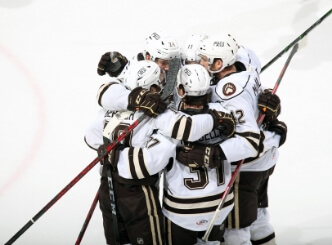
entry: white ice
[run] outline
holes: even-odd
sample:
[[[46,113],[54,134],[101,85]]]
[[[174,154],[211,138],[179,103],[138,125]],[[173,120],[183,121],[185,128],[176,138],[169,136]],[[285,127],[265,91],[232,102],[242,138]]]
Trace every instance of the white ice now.
[[[130,57],[141,50],[145,36],[155,30],[163,30],[177,38],[180,46],[189,34],[210,34],[229,31],[238,42],[255,50],[264,65],[332,8],[332,0],[263,0],[243,1],[199,0],[165,1],[131,0],[123,1],[99,0],[95,1],[83,0],[0,0],[0,137],[0,243],[4,244],[48,203],[96,157],[95,153],[87,147],[83,140],[85,130],[97,113],[98,107],[95,98],[97,90],[105,79],[97,75],[96,69],[100,56],[106,51],[117,50]],[[289,129],[287,143],[280,148],[280,157],[270,183],[270,205],[271,221],[275,228],[278,245],[332,245],[332,187],[331,132],[330,127],[332,119],[331,109],[332,65],[332,16],[330,16],[308,33],[307,45],[294,56],[277,92],[282,100],[282,113],[280,118],[287,123]],[[99,186],[99,174],[96,166],[47,211],[26,231],[18,238],[15,244],[34,245],[57,244],[74,244]],[[97,207],[81,244],[105,244],[100,211]],[[273,87],[289,54],[285,54],[260,75],[265,86]]]

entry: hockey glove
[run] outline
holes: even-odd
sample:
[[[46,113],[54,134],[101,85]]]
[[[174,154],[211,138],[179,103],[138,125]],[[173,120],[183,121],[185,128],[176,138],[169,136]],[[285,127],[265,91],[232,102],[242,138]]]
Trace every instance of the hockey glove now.
[[[127,58],[120,53],[116,51],[112,51],[114,52],[108,52],[101,56],[101,58],[98,64],[98,66],[97,73],[102,76],[106,74],[107,72],[109,76],[113,77],[117,77],[122,71],[128,62]]]
[[[114,168],[116,168],[118,162],[120,150],[121,151],[126,147],[122,144],[117,144],[111,151],[110,150],[106,156],[107,157],[102,158],[100,162],[101,162],[102,165],[110,165]],[[97,153],[98,151],[98,157],[100,158],[106,153],[108,145],[102,145],[98,148]]]
[[[280,103],[280,99],[276,94],[272,94],[272,90],[269,89],[265,89],[260,95],[258,99],[258,107],[261,113],[265,114],[264,123],[267,123],[276,119],[280,113],[281,108]]]
[[[213,118],[214,122],[214,129],[218,129],[222,131],[222,132],[227,138],[231,137],[234,133],[236,125],[235,126],[235,122],[231,114],[230,114],[223,112],[209,109],[208,112]]]
[[[226,158],[222,150],[219,145],[208,145],[196,144],[191,147],[191,150],[188,150],[188,148],[178,148],[177,151],[176,159],[182,164],[186,166],[195,168],[205,166],[205,167],[216,168],[220,167]]]
[[[143,112],[145,114],[150,117],[155,117],[162,113],[166,110],[167,106],[167,105],[161,98],[159,93],[152,92],[146,89],[140,88],[142,87],[138,87],[134,89],[133,89],[129,95],[128,98],[128,109],[131,110],[139,110]]]
[[[287,135],[287,126],[284,122],[280,121],[277,119],[275,119],[268,124],[267,129],[269,131],[275,132],[276,134],[280,135],[280,138],[279,147],[285,143]]]

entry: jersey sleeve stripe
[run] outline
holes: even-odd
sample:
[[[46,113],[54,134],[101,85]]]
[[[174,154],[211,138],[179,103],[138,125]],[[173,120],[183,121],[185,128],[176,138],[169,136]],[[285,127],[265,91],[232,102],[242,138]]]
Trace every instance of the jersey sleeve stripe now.
[[[252,147],[258,151],[259,149],[260,134],[255,133],[251,132],[247,132],[239,133],[237,132],[236,134],[240,136],[245,138],[252,146]]]
[[[100,106],[102,106],[101,103],[101,99],[106,90],[110,87],[111,83],[112,82],[107,82],[109,83],[106,83],[102,85],[101,86],[98,91],[97,94],[97,101]]]
[[[138,177],[135,170],[134,157],[134,148],[130,147],[129,151],[128,149],[128,154],[129,166],[131,174],[133,178],[134,179],[138,179]]]
[[[150,175],[146,167],[145,161],[144,158],[144,154],[142,148],[139,148],[138,155],[139,167],[142,173],[143,178],[149,177]]]
[[[192,119],[189,117],[183,116],[174,124],[171,137],[175,139],[182,140],[186,140],[189,138],[191,131],[192,123]]]
[[[101,102],[102,98],[103,95],[110,86],[114,84],[119,84],[116,82],[110,82],[106,83],[102,85],[101,86],[98,91],[97,94],[97,101],[100,106],[102,106]]]
[[[189,116],[186,121],[186,125],[184,131],[182,140],[186,140],[184,141],[188,140],[189,137],[191,132],[192,124],[192,120]]]
[[[182,121],[186,119],[185,118],[183,115],[178,121],[177,120],[175,124],[174,124],[171,136],[172,138],[177,139],[179,132],[179,131],[181,132],[183,131],[179,130],[180,126]]]
[[[133,179],[142,179],[150,176],[149,172],[147,171],[144,159],[143,151],[141,148],[135,147],[136,148],[131,147],[128,152],[129,164],[129,168]]]

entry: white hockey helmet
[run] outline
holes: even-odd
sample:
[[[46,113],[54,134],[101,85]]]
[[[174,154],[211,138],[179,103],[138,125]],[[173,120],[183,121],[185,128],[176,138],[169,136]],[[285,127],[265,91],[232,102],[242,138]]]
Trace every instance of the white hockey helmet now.
[[[165,82],[165,73],[160,71],[162,70],[159,67],[155,62],[147,60],[142,60],[130,66],[127,72],[125,73],[123,81],[124,85],[130,90],[132,90],[137,87],[141,87],[146,89],[150,89],[152,85],[157,85],[160,89],[159,93],[163,89],[163,85]]]
[[[150,57],[153,62],[157,58],[163,59],[165,60],[169,60],[173,58],[178,58],[180,55],[180,50],[176,41],[174,38],[161,32],[154,32],[148,36],[145,40],[144,57],[146,57],[146,53],[149,53]]]
[[[184,46],[180,49],[181,56],[181,60],[183,65],[188,64],[188,62],[199,63],[200,59],[201,59],[197,51],[198,51],[200,47],[200,42],[201,44],[202,40],[207,38],[207,36],[205,35],[194,34],[190,36],[189,36],[186,41]]]
[[[238,49],[238,45],[235,39],[229,34],[218,34],[220,35],[215,35],[207,37],[206,39],[202,40],[199,51],[198,50],[199,55],[203,55],[207,57],[209,66],[208,68],[209,72],[213,73],[217,73],[223,70],[225,67],[233,65],[235,63]],[[215,71],[211,71],[210,68],[216,58],[220,58],[223,62],[223,66],[219,70]]]
[[[191,96],[201,96],[206,95],[210,87],[210,76],[208,72],[202,65],[198,64],[187,64],[189,65],[184,65],[179,71],[177,77],[177,90],[178,92],[181,87],[184,91],[184,95],[182,95],[178,94],[180,98],[184,98],[186,95]]]

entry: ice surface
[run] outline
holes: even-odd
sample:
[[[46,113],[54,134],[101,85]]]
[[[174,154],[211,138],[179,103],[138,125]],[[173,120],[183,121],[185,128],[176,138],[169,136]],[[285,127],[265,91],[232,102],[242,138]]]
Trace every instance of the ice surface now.
[[[331,9],[331,0],[222,1],[218,0],[200,1],[195,0],[173,1],[146,0],[113,1],[101,0],[97,1],[79,0],[64,1],[36,0],[0,0],[0,110],[1,114],[0,181],[0,243],[4,244],[36,214],[63,188],[97,156],[82,141],[85,130],[97,113],[98,108],[95,98],[97,90],[104,80],[96,74],[96,69],[100,56],[106,51],[117,50],[130,57],[142,49],[145,36],[155,30],[162,30],[176,37],[180,45],[191,34],[209,34],[228,31],[242,44],[255,50],[264,65],[327,12]],[[332,179],[332,171],[330,155],[332,133],[330,129],[332,118],[331,111],[332,57],[332,16],[329,16],[309,33],[307,46],[295,55],[283,79],[278,91],[282,101],[282,113],[280,118],[287,123],[289,130],[286,144],[280,148],[280,158],[270,183],[270,205],[271,221],[275,228],[279,245],[332,245]],[[99,185],[99,174],[96,166],[69,191],[17,240],[15,244],[57,244],[74,244]],[[100,211],[97,207],[81,244],[105,244]],[[262,73],[261,77],[264,85],[272,87],[276,81],[288,54],[285,54]]]

